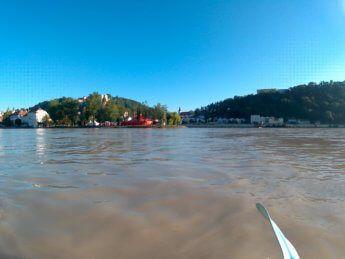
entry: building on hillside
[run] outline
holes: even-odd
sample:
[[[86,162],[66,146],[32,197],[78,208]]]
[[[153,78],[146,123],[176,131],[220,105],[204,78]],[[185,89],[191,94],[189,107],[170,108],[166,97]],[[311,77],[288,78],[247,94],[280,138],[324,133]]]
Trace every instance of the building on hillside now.
[[[253,124],[262,124],[261,116],[259,115],[251,115],[250,119],[250,123]]]
[[[0,123],[4,122],[3,121],[4,112],[0,112]]]
[[[278,90],[274,88],[272,89],[259,89],[257,90],[257,94],[261,94],[276,93],[277,91]]]
[[[103,94],[105,95],[101,94],[103,95],[99,95],[99,99],[104,106],[110,99],[112,97],[108,94]],[[85,97],[78,98],[77,101],[81,104],[86,103],[86,102],[88,98],[87,96],[83,96]]]
[[[310,120],[300,119],[290,118],[287,120],[287,124],[290,125],[296,125],[305,126],[307,127],[312,125],[311,121]],[[318,121],[312,124],[318,125],[320,125],[320,122]]]
[[[284,120],[283,118],[267,117],[263,117],[259,115],[251,115],[250,119],[250,123],[253,124],[258,125],[275,126],[283,126],[284,122]]]
[[[180,110],[179,115],[183,124],[190,123],[192,118],[193,113],[191,112],[181,112]]]
[[[10,116],[10,119],[11,123],[15,126],[21,126],[22,122],[22,118],[28,114],[28,110],[17,110]]]
[[[284,122],[283,118],[281,118],[269,117],[268,120],[267,124],[270,126],[281,126],[285,123]]]
[[[105,95],[100,95],[100,98],[103,106],[105,106],[110,99],[110,95],[108,94],[103,94]]]
[[[44,121],[46,120],[50,120],[49,114],[44,110],[40,108],[33,110],[30,111],[26,110],[20,110],[11,115],[10,118],[11,121],[14,126],[18,126],[36,128],[41,126],[48,121]]]
[[[22,117],[22,124],[29,127],[34,128],[40,127],[41,126],[45,123],[47,123],[50,119],[50,117],[48,113],[44,110],[40,108],[36,109],[29,112],[28,113],[26,116]]]
[[[91,120],[85,125],[88,127],[99,127],[100,125],[100,123],[95,120]]]
[[[288,89],[277,89],[273,88],[271,89],[259,89],[257,90],[257,94],[263,94],[276,93],[280,93],[282,94],[288,92]]]
[[[87,98],[85,95],[84,97],[80,98],[78,98],[78,102],[81,104],[86,102]]]

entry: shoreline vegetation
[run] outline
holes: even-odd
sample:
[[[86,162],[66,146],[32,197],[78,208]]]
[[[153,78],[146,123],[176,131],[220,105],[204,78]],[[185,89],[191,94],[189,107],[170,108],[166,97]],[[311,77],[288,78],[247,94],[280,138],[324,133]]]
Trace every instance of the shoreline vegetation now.
[[[40,129],[90,129],[94,128],[101,129],[171,129],[194,128],[238,128],[253,128],[251,129],[272,128],[280,129],[289,128],[310,128],[308,129],[316,128],[320,129],[339,128],[345,128],[344,124],[339,125],[337,124],[332,125],[324,124],[320,124],[316,125],[316,124],[303,125],[289,124],[278,126],[271,126],[265,125],[261,126],[250,124],[183,124],[179,125],[169,125],[161,126],[163,125],[141,126],[84,126],[80,126],[76,125],[72,126],[58,126],[40,127]],[[0,125],[0,129],[33,129],[30,127],[26,127],[6,126]]]
[[[183,125],[170,125],[162,126],[158,125],[148,126],[81,126],[76,125],[72,126],[56,126],[42,127],[38,127],[41,129],[128,129],[132,128],[153,129],[169,129],[182,128],[186,128],[189,126]],[[22,127],[10,126],[6,126],[0,125],[0,129],[34,129],[31,127]]]
[[[90,128],[95,127],[118,128],[178,128],[182,127],[193,128],[312,128],[345,128],[345,82],[336,82],[330,81],[296,86],[288,89],[259,89],[256,94],[252,94],[241,97],[237,96],[186,112],[179,111],[175,112],[168,111],[167,106],[159,103],[151,107],[145,102],[140,102],[108,94],[102,95],[96,92],[81,98],[70,98],[66,97],[42,102],[28,109],[9,110],[0,113],[0,128],[35,128],[39,127],[50,128]]]
[[[308,84],[299,85],[288,89],[258,89],[256,94],[252,94],[244,96],[237,96],[202,107],[194,111],[194,117],[198,118],[207,122],[214,122],[224,120],[243,120],[248,122],[250,117],[256,115],[267,117],[281,118],[287,124],[293,121],[296,125],[300,121],[304,124],[329,125],[345,125],[345,81],[341,82],[328,81],[330,82],[321,81],[319,84],[312,82]]]
[[[109,94],[102,95],[95,92],[87,96],[78,99],[64,97],[48,101],[42,102],[28,109],[8,110],[0,115],[3,127],[32,128],[45,127],[43,128],[58,127],[68,127],[72,128],[77,127],[81,128],[86,127],[113,127],[117,126],[138,127],[155,127],[176,126],[181,125],[181,118],[177,112],[169,112],[166,106],[159,103],[151,107],[145,102],[141,103],[133,100],[119,97],[114,97]]]

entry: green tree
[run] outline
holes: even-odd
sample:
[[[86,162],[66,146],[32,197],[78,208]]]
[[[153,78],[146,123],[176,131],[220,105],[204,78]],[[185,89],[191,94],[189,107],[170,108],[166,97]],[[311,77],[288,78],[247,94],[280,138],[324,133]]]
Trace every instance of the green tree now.
[[[290,118],[302,119],[306,119],[312,122],[320,121],[322,123],[345,123],[345,81],[343,82],[322,82],[318,84],[312,83],[296,86],[284,91],[279,91],[268,93],[244,96],[231,98],[218,102],[214,103],[196,110],[194,114],[204,115],[206,120],[224,117],[227,118],[242,118],[249,119],[250,115],[257,114],[264,116],[282,117],[286,120]]]
[[[52,120],[50,119],[49,115],[45,115],[43,119],[42,120],[43,126],[46,127],[52,126],[51,125]]]
[[[153,107],[153,119],[158,120],[159,120],[160,123],[166,123],[167,119],[167,107],[159,103]]]
[[[120,119],[121,115],[120,110],[117,105],[115,101],[113,100],[109,100],[106,104],[103,111],[102,111],[104,114],[104,121],[108,121],[113,122],[119,119]]]
[[[65,124],[72,125],[76,125],[78,120],[79,105],[78,101],[75,100],[71,98],[67,98],[61,103],[61,107],[63,111],[63,119]]]
[[[101,96],[96,92],[95,92],[89,96],[86,101],[85,114],[85,118],[86,116],[87,120],[92,120],[99,119],[95,116],[98,115],[99,117],[99,111],[100,111],[102,107],[102,103]]]
[[[12,121],[11,123],[10,116],[12,115],[12,111],[8,109],[7,109],[5,113],[4,111],[2,124],[5,126],[13,126]]]
[[[79,105],[78,101],[72,98],[63,98],[59,100],[56,99],[49,102],[48,105],[47,111],[54,123],[58,125],[74,125],[77,123],[78,119]]]
[[[58,120],[63,119],[59,117],[58,112],[60,104],[59,100],[55,100],[57,99],[50,101],[48,102],[48,106],[47,111],[50,116],[50,118],[56,123]]]
[[[334,121],[334,116],[332,112],[330,111],[326,111],[325,114],[325,120],[331,123],[332,122]]]
[[[168,125],[180,125],[182,121],[180,115],[176,112],[169,112],[167,115]]]

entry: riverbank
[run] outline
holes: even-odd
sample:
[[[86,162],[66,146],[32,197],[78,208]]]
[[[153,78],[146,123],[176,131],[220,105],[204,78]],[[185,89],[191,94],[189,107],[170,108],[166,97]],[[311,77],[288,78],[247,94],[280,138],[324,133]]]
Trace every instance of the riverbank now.
[[[73,129],[79,129],[102,128],[126,129],[134,128],[141,128],[145,129],[152,128],[157,129],[161,128],[168,129],[193,128],[345,128],[345,125],[325,125],[327,124],[315,125],[312,124],[308,125],[288,124],[281,126],[259,126],[251,124],[186,124],[182,125],[169,125],[163,126],[159,125],[149,126],[99,126],[95,127],[87,126],[58,126],[40,127],[47,129],[66,129],[64,128]],[[33,129],[28,127],[7,127],[0,125],[0,129]]]
[[[304,125],[294,124],[287,124],[280,126],[269,126],[267,125],[259,126],[251,124],[186,124],[184,125],[188,128],[345,128],[345,125],[333,125],[323,124],[317,125],[311,124],[307,125],[303,124]]]
[[[169,125],[163,126],[159,125],[156,125],[152,126],[99,126],[95,127],[87,126],[57,126],[41,127],[39,128],[50,129],[81,129],[100,128],[115,128],[119,129],[137,128],[166,128],[171,129],[182,128],[186,128],[186,126],[184,125]],[[0,125],[0,129],[33,129],[29,127],[16,127],[10,126],[12,127],[7,127]]]

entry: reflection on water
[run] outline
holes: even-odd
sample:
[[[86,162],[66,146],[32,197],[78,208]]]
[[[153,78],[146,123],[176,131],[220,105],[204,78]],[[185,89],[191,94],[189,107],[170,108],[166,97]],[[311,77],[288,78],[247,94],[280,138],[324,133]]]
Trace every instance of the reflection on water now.
[[[0,157],[4,156],[4,151],[3,142],[4,144],[3,135],[3,130],[0,129]]]
[[[35,130],[0,130],[0,258],[269,258],[280,258],[279,248],[268,224],[255,209],[255,203],[259,201],[266,204],[275,220],[296,247],[302,258],[345,258],[345,166],[343,129],[133,129],[39,129]]]
[[[39,161],[44,157],[45,151],[45,139],[46,141],[45,134],[46,130],[44,129],[37,129],[36,131],[35,129],[36,137],[36,153]]]

